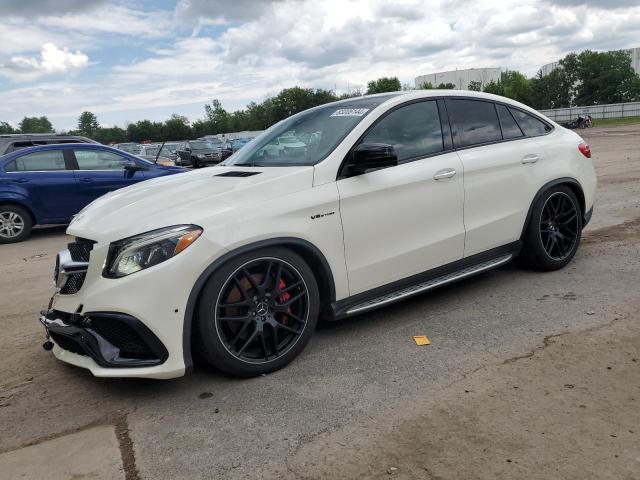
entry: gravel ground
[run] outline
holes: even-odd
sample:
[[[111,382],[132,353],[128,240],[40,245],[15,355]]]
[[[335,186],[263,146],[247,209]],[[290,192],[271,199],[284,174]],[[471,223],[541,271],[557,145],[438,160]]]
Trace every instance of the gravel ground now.
[[[0,246],[0,292],[2,368],[0,378],[0,456],[16,457],[20,448],[59,440],[76,431],[111,425],[118,439],[124,473],[127,479],[246,478],[361,478],[382,477],[451,479],[466,478],[636,478],[640,467],[640,370],[639,283],[640,269],[640,125],[581,131],[592,147],[600,181],[594,216],[575,260],[563,271],[541,274],[509,266],[379,311],[335,324],[321,326],[307,349],[290,367],[271,375],[249,380],[231,380],[205,368],[176,381],[94,379],[88,372],[59,362],[40,348],[44,334],[36,318],[51,294],[51,271],[56,252],[68,241],[63,228],[41,229],[26,243]],[[411,336],[427,334],[433,344],[417,348]],[[34,456],[33,462],[44,462],[46,457]]]

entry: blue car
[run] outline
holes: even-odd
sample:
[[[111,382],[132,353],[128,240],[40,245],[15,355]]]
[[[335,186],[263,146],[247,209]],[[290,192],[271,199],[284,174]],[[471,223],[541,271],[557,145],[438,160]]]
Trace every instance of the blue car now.
[[[184,168],[157,165],[120,150],[98,144],[78,143],[45,145],[21,149],[0,157],[0,243],[11,243],[21,241],[28,237],[34,225],[57,224],[69,223],[71,217],[92,201],[108,192],[151,178],[184,172]]]

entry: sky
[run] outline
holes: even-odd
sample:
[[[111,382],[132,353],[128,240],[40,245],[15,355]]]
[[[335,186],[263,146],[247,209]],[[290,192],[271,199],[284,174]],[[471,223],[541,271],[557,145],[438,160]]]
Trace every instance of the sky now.
[[[555,61],[571,51],[620,49],[640,46],[640,0],[423,0],[231,0],[112,0],[0,0],[0,119],[16,126],[23,117],[47,115],[58,132],[76,127],[78,115],[85,110],[94,112],[103,126],[123,125],[146,118],[161,121],[176,113],[193,120],[204,117],[204,105],[216,97],[228,111],[242,108],[251,101],[258,102],[290,86],[331,89],[339,93],[356,89],[365,90],[367,81],[384,76],[398,76],[403,83],[413,84],[414,76],[462,68],[501,67],[534,75],[543,64]]]

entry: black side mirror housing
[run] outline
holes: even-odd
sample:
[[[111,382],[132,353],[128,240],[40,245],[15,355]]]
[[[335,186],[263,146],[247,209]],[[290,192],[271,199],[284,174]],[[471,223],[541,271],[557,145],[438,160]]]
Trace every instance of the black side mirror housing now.
[[[125,162],[124,166],[124,170],[132,172],[143,170],[146,169],[132,160],[129,160]]]
[[[398,159],[394,148],[392,145],[380,143],[362,143],[351,152],[350,157],[345,164],[344,171],[345,176],[349,177],[362,174],[371,171],[398,165]]]

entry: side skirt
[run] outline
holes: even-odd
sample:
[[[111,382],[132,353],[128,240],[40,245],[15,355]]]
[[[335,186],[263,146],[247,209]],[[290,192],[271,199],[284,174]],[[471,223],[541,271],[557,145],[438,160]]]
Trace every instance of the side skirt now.
[[[501,266],[507,263],[517,256],[522,247],[522,242],[519,241],[462,259],[440,267],[349,297],[331,304],[332,320],[338,320],[389,305],[413,296]]]

